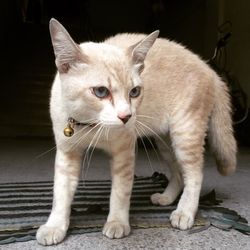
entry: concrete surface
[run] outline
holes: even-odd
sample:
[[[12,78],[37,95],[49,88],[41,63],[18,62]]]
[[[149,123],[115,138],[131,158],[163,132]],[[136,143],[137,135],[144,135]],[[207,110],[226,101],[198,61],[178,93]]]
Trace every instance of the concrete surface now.
[[[6,250],[57,249],[64,250],[68,249],[72,250],[83,249],[119,249],[123,250],[128,249],[193,249],[191,250],[205,249],[250,250],[250,237],[233,230],[229,232],[210,227],[209,229],[200,233],[190,235],[186,232],[173,229],[141,229],[133,230],[129,237],[117,240],[111,240],[105,237],[100,233],[92,233],[67,237],[65,241],[58,246],[46,247],[38,245],[36,241],[23,242],[0,246],[0,249]],[[52,140],[39,139],[0,139],[0,183],[15,182],[53,180],[53,166],[55,149],[43,154],[54,146]],[[203,187],[203,193],[215,188],[218,198],[223,200],[223,206],[236,210],[241,215],[250,221],[250,194],[249,190],[250,178],[250,149],[244,148],[240,150],[238,157],[238,168],[236,173],[230,177],[222,177],[217,173],[214,162],[209,153],[206,154],[205,175]],[[150,164],[146,154],[143,150],[139,150],[136,168],[136,174],[140,176],[149,176],[156,170],[161,172],[166,171],[164,163],[159,160],[153,150],[149,150]],[[87,179],[105,179],[109,178],[109,171],[108,158],[98,150],[94,156],[87,174]]]

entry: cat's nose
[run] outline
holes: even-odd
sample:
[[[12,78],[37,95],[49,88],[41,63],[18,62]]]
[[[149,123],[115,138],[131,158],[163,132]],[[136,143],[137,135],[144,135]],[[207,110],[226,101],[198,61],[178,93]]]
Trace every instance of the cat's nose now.
[[[131,117],[133,115],[130,114],[128,115],[118,115],[118,117],[125,125]]]

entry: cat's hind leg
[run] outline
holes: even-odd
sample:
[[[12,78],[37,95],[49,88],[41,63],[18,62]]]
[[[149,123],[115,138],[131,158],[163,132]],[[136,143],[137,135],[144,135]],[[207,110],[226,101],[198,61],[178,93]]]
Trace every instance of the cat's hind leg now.
[[[170,219],[171,223],[173,227],[178,228],[184,230],[191,228],[193,225],[198,206],[200,193],[203,177],[203,161],[204,141],[206,129],[206,121],[200,117],[194,117],[187,119],[183,119],[172,126],[170,133],[171,135],[172,143],[176,158],[181,167],[182,176],[184,185],[184,189],[176,210],[172,212]]]
[[[174,202],[182,190],[183,188],[183,183],[182,176],[180,171],[180,167],[175,157],[169,138],[168,137],[166,141],[162,141],[158,139],[156,139],[157,146],[160,153],[163,159],[167,164],[170,170],[171,176],[167,187],[163,193],[156,193],[152,195],[151,196],[151,202],[156,205],[160,205],[164,206],[169,205]]]

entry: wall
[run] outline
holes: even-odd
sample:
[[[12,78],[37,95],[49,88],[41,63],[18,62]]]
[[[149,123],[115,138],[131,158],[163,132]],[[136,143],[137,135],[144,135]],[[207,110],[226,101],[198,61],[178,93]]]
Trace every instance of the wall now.
[[[223,1],[225,5],[224,8],[224,16],[225,20],[230,20],[232,23],[232,37],[230,42],[228,46],[228,67],[237,77],[244,90],[247,94],[250,100],[250,1],[244,0],[238,0],[236,1],[232,0]]]

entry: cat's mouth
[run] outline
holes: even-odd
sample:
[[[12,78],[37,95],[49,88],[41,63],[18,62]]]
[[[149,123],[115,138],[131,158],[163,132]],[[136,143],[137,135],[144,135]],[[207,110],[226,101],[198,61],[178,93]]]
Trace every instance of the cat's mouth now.
[[[68,137],[69,137],[73,136],[74,132],[74,127],[77,126],[86,126],[92,128],[98,125],[96,124],[98,123],[86,123],[80,122],[71,117],[68,118],[68,123],[65,129],[64,130],[64,135]]]

